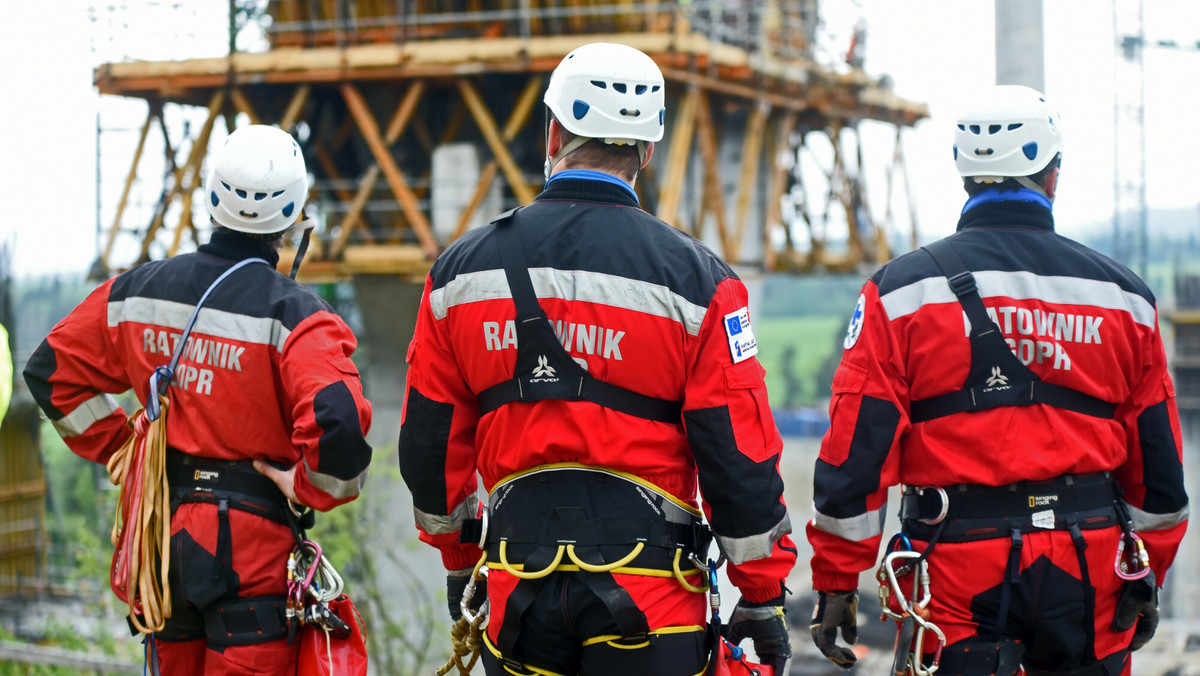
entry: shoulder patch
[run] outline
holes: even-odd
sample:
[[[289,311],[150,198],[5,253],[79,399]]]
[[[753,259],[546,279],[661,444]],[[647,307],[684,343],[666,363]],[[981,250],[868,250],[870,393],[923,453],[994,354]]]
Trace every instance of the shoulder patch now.
[[[844,349],[850,349],[855,345],[861,333],[865,314],[865,295],[861,293],[858,299],[848,326],[846,335],[843,344]]]
[[[757,346],[748,316],[748,307],[743,307],[736,311],[724,316],[724,328],[726,333],[733,362],[738,363],[757,355]]]

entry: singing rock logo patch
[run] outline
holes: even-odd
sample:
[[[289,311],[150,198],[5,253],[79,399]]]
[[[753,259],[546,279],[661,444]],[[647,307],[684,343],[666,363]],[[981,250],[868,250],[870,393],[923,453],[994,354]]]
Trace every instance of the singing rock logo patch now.
[[[1055,495],[1044,495],[1040,496],[1032,495],[1028,497],[1028,504],[1029,508],[1046,507],[1054,505],[1059,500],[1059,496]]]
[[[757,346],[748,315],[748,307],[743,307],[738,310],[723,317],[723,321],[733,362],[738,363],[757,355]]]
[[[194,481],[204,481],[209,482],[218,480],[221,472],[213,470],[206,470],[196,469],[194,472]]]

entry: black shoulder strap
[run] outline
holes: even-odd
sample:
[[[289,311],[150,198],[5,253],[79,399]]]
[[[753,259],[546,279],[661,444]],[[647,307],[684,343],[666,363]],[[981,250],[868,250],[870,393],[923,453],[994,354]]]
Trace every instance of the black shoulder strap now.
[[[1046,382],[1021,362],[1008,346],[999,328],[988,316],[973,275],[966,267],[948,241],[944,239],[923,247],[944,274],[971,324],[971,366],[965,385],[961,390],[910,402],[910,418],[914,423],[964,412],[973,412],[1003,406],[1016,406],[1040,403],[1101,418],[1112,418],[1115,406],[1094,396],[1066,387]]]
[[[516,208],[495,218],[497,246],[516,309],[517,355],[513,378],[494,385],[478,394],[482,415],[509,403],[556,399],[572,401],[586,400],[617,411],[653,421],[677,424],[681,423],[682,403],[647,396],[594,378],[572,358],[554,333],[553,327],[538,303],[525,259],[518,228],[513,218]]]

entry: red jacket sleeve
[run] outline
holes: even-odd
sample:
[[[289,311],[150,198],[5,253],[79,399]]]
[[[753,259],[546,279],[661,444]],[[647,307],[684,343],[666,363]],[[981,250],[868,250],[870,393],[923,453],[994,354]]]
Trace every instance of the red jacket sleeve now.
[[[822,591],[857,590],[859,573],[875,565],[882,536],[887,502],[887,488],[898,483],[898,442],[909,425],[907,391],[900,355],[874,283],[869,281],[864,287],[850,324],[842,358],[834,376],[830,406],[830,427],[822,441],[814,475],[814,517],[805,527],[814,551],[811,564],[814,590]]]
[[[763,602],[779,597],[782,583],[795,564],[797,552],[790,538],[791,525],[783,498],[783,483],[778,470],[783,445],[770,411],[762,366],[754,355],[757,349],[747,309],[749,296],[741,281],[731,277],[720,284],[709,306],[690,357],[683,412],[687,435],[697,464],[704,511],[721,548],[729,560],[728,577],[748,601]]]
[[[1145,543],[1160,587],[1164,582],[1166,573],[1174,559],[1187,527],[1188,504],[1183,475],[1181,432],[1173,384],[1167,369],[1166,356],[1156,320],[1153,330],[1146,332],[1142,353],[1148,359],[1144,372],[1133,384],[1129,399],[1118,406],[1115,415],[1126,431],[1127,459],[1114,473],[1122,491],[1122,499],[1131,515],[1135,528]]]
[[[335,313],[323,311],[309,316],[292,331],[281,355],[279,372],[282,379],[285,404],[293,419],[292,442],[302,455],[296,471],[294,487],[297,497],[302,503],[319,510],[327,510],[355,499],[359,495],[366,478],[372,451],[364,437],[371,424],[372,407],[364,396],[357,368],[350,358],[356,347],[356,339],[346,324]]]
[[[447,571],[474,566],[481,555],[476,544],[459,544],[458,535],[464,520],[478,516],[480,507],[477,496],[475,429],[480,417],[477,399],[464,380],[454,356],[449,337],[434,316],[430,303],[432,280],[428,278],[419,309],[413,338],[408,350],[407,390],[402,418],[399,445],[399,459],[402,475],[413,493],[414,515],[420,539],[438,548]]]
[[[104,463],[122,446],[132,432],[125,424],[127,415],[112,396],[131,389],[125,370],[109,341],[110,335],[107,324],[108,302],[112,279],[98,287],[65,318],[57,324],[34,352],[23,372],[32,395],[72,451],[89,460]]]

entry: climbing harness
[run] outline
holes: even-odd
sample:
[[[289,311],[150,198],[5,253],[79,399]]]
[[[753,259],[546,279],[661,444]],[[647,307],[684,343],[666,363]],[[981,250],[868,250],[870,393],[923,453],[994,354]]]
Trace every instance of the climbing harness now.
[[[172,615],[168,576],[170,565],[170,489],[167,476],[167,450],[166,427],[169,404],[168,390],[202,306],[213,290],[233,272],[252,263],[268,264],[264,259],[252,258],[240,261],[223,272],[207,289],[195,306],[184,328],[168,365],[155,368],[149,380],[149,393],[144,406],[127,419],[126,424],[133,432],[123,446],[115,452],[106,465],[112,483],[120,487],[120,496],[111,539],[115,549],[110,570],[110,583],[115,595],[129,606],[129,623],[135,631],[148,635],[163,630],[166,620]]]
[[[512,402],[530,402],[548,399],[575,401],[585,400],[633,416],[664,423],[681,424],[682,402],[655,398],[599,380],[573,359],[555,334],[553,326],[540,306],[529,274],[513,209],[494,219],[497,246],[516,310],[517,354],[513,377],[480,392],[478,396],[481,416]]]
[[[703,593],[708,589],[704,563],[713,536],[698,510],[674,498],[651,483],[627,472],[572,463],[559,463],[535,467],[504,478],[495,485],[479,518],[464,520],[459,541],[478,544],[485,552],[472,577],[470,591],[483,568],[517,577],[517,583],[504,604],[504,622],[491,643],[484,643],[492,655],[511,667],[517,668],[516,648],[521,632],[520,616],[533,605],[544,583],[554,572],[583,573],[577,578],[602,604],[618,630],[610,639],[619,643],[621,651],[653,641],[671,640],[650,630],[644,613],[612,575],[625,574],[673,579],[690,592]],[[455,630],[455,656],[445,668],[452,669],[459,658],[474,653],[476,645],[470,635],[472,625],[484,626],[486,613],[474,615],[467,609]]]
[[[480,657],[483,644],[483,633],[486,628],[490,612],[490,601],[485,599],[478,611],[472,611],[471,606],[476,589],[476,581],[487,578],[487,570],[485,564],[486,554],[481,556],[473,570],[460,602],[461,617],[451,626],[451,637],[453,653],[447,662],[436,672],[437,676],[443,676],[456,668],[460,676],[467,676]]]
[[[1123,533],[1117,545],[1114,569],[1120,578],[1137,580],[1149,574],[1149,558],[1120,497],[1119,488],[1108,471],[1084,474],[1068,474],[1046,481],[1024,481],[1001,486],[962,484],[940,487],[902,487],[900,516],[903,532],[894,537],[877,574],[882,602],[886,593],[894,598],[890,615],[885,604],[885,615],[901,622],[901,642],[919,631],[921,614],[927,602],[920,596],[922,569],[938,542],[959,543],[1007,537],[1011,543],[1000,589],[996,622],[990,633],[995,648],[990,657],[998,666],[985,667],[994,670],[1019,662],[1019,650],[1008,644],[1005,632],[1014,586],[1020,582],[1020,558],[1025,534],[1055,530],[1068,532],[1077,554],[1086,616],[1092,616],[1094,604],[1085,550],[1084,531],[1121,527]],[[895,579],[915,574],[913,592],[905,598]],[[908,538],[920,539],[929,543],[921,555],[914,554]],[[1092,654],[1095,637],[1092,625],[1087,625],[1085,654]],[[897,656],[895,674],[903,674],[903,664]],[[911,652],[919,656],[923,644]],[[912,671],[920,676],[922,666]],[[905,613],[906,605],[912,605],[912,610]]]
[[[897,622],[899,630],[896,642],[892,673],[896,676],[931,676],[937,671],[946,639],[942,630],[930,621],[931,612],[928,607],[931,600],[929,567],[926,557],[912,549],[909,539],[902,534],[897,534],[889,544],[888,550],[877,570],[878,594],[881,606],[881,621],[892,620]],[[930,663],[924,663],[926,635],[930,631],[938,640]],[[912,577],[911,591],[906,595],[901,583],[901,578]]]
[[[702,594],[706,587],[687,582],[701,571],[701,563],[712,541],[712,531],[704,524],[698,511],[677,500],[649,482],[626,472],[571,463],[558,463],[536,467],[504,478],[493,487],[488,506],[479,518],[465,520],[459,541],[477,543],[486,550],[489,568],[503,571],[523,580],[538,580],[555,571],[603,573],[627,573],[674,578],[691,591]]]
[[[921,247],[932,257],[943,274],[970,322],[971,366],[963,389],[910,402],[910,420],[917,423],[958,413],[980,411],[1003,406],[1022,406],[1040,403],[1096,417],[1109,419],[1113,417],[1115,405],[1080,391],[1044,381],[1013,354],[998,326],[988,316],[973,276],[946,239]]]

